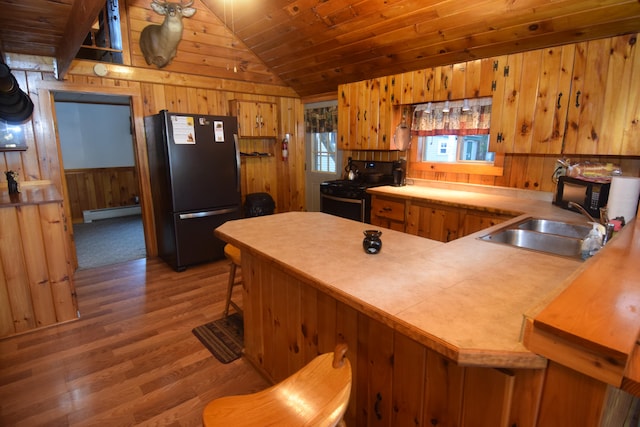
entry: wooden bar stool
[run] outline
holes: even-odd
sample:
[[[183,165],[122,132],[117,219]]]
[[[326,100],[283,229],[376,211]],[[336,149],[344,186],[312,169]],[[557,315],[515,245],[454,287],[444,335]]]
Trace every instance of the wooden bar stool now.
[[[345,356],[347,349],[346,344],[339,344],[333,352],[321,354],[300,370],[276,385],[254,394],[223,397],[209,402],[203,412],[203,423],[205,427],[218,426],[253,426],[257,427],[272,426],[345,426],[343,418],[349,402],[352,379],[351,363]]]
[[[231,299],[234,286],[241,285],[242,281],[240,280],[236,281],[236,272],[238,267],[241,266],[241,253],[239,248],[227,243],[224,248],[224,254],[230,261],[230,268],[227,291],[225,307],[223,314],[224,317],[227,317],[229,313],[229,306],[231,305],[236,311],[242,315],[242,309]]]

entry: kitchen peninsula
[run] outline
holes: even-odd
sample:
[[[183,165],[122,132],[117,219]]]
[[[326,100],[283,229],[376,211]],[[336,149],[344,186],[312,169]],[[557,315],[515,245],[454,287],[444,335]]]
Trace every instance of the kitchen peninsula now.
[[[320,352],[330,351],[338,340],[347,342],[354,373],[352,399],[345,419],[349,425],[526,426],[599,426],[601,421],[629,412],[616,405],[630,396],[589,377],[567,369],[525,348],[522,335],[530,317],[555,299],[588,264],[572,259],[545,255],[480,241],[475,233],[446,244],[384,228],[381,253],[368,256],[362,248],[363,231],[371,226],[321,213],[291,212],[228,222],[215,231],[223,239],[241,247],[244,280],[245,356],[261,371],[276,382],[284,378]],[[486,204],[511,204],[511,210],[577,221],[575,214],[532,200],[486,194]]]

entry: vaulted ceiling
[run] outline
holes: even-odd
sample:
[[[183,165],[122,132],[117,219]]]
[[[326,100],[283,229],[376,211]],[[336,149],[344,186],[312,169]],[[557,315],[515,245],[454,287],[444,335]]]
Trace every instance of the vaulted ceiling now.
[[[423,68],[491,56],[640,31],[640,0],[634,0],[276,0],[198,0],[195,5],[205,8],[208,15],[234,39],[229,48],[250,50],[275,76],[278,84],[285,83],[303,97],[335,92],[338,84]],[[105,0],[0,0],[0,50],[4,52],[57,57],[58,74],[64,75]],[[192,28],[193,38],[212,30],[200,22],[200,29]],[[147,8],[150,1],[128,0],[139,8]]]

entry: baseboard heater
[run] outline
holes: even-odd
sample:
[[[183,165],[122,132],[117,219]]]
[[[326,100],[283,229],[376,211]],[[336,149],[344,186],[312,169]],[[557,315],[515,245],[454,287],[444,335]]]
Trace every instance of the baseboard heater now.
[[[83,210],[83,219],[84,223],[89,223],[95,220],[120,217],[141,214],[141,209],[140,205],[130,205],[132,206],[127,206],[108,208],[99,209],[91,210]]]

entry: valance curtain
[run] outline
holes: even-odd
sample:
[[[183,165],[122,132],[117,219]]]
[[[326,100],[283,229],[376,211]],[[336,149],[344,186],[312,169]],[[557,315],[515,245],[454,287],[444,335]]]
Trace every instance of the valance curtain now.
[[[307,109],[305,111],[305,123],[306,133],[337,132],[338,114],[337,106],[329,106],[331,107],[326,107]]]
[[[452,135],[489,134],[492,97],[486,97],[456,101],[432,102],[415,106],[412,125],[412,134],[417,136]]]

